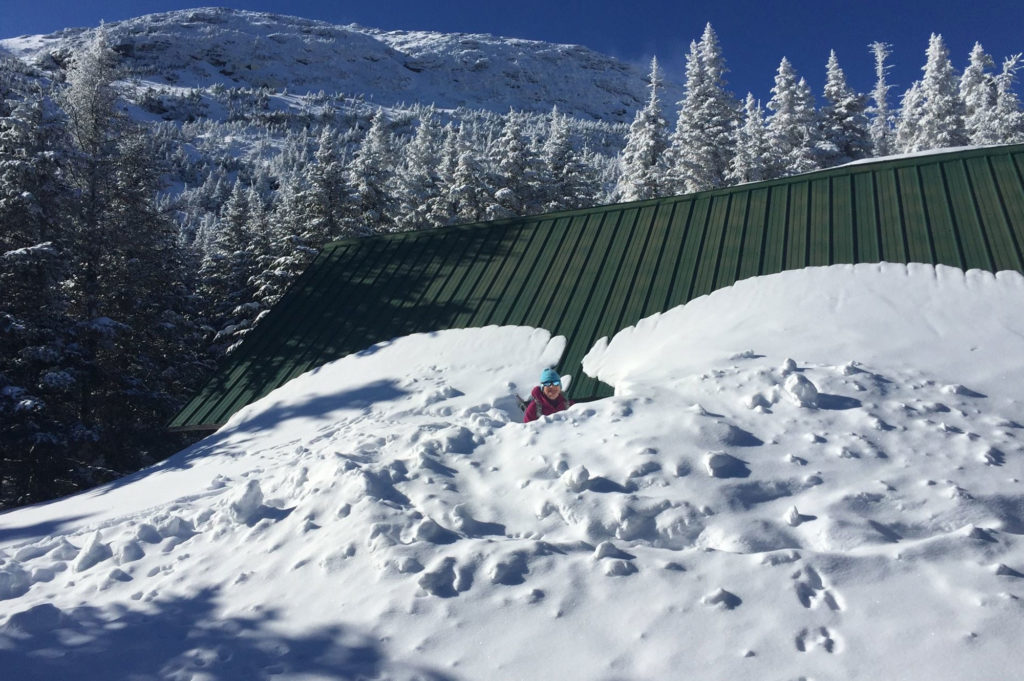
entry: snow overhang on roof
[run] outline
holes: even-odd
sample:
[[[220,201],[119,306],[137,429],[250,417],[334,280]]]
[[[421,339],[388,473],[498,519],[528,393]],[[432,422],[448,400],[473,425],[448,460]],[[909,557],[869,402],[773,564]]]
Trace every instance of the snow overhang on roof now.
[[[535,326],[568,338],[560,370],[574,375],[572,391],[575,400],[607,396],[611,389],[582,374],[579,364],[594,342],[644,318],[749,277],[812,266],[880,261],[943,264],[965,269],[1024,270],[1024,144],[888,159],[696,194],[485,223],[343,241],[328,245],[256,328],[169,425],[174,430],[207,430],[221,426],[235,411],[299,375],[326,362],[403,335],[452,328],[504,325]]]

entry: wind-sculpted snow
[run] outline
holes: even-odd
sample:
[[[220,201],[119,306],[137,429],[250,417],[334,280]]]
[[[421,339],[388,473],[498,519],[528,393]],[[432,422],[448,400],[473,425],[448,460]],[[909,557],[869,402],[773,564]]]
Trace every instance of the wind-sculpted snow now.
[[[599,375],[615,379],[617,395],[522,425],[511,392],[526,393],[541,368],[556,361],[565,344],[541,331],[518,328],[467,329],[402,338],[312,371],[239,413],[222,432],[136,480],[92,494],[0,516],[0,660],[18,678],[111,678],[107,658],[120,656],[119,678],[404,678],[857,679],[922,679],[1009,678],[1020,664],[1024,585],[1024,438],[1019,393],[1024,324],[1006,309],[1024,302],[1020,275],[996,277],[898,265],[787,273],[749,282],[643,322],[595,348],[586,362]],[[152,640],[151,655],[127,653],[117,622]],[[860,334],[879,338],[877,343],[850,342]]]

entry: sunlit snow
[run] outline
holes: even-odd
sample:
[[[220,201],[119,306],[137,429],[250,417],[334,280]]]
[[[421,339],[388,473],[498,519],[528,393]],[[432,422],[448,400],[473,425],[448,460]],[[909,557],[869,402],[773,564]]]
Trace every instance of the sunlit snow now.
[[[584,369],[616,387],[616,395],[523,425],[512,393],[527,393],[542,368],[557,361],[565,342],[539,329],[489,327],[417,335],[388,342],[307,373],[239,413],[221,431],[162,464],[107,487],[64,500],[0,515],[0,668],[4,679],[357,679],[815,679],[1010,679],[1019,676],[1024,628],[1024,434],[1021,393],[1024,382],[1024,277],[938,267],[881,264],[810,269],[748,280],[647,320],[595,346]]]

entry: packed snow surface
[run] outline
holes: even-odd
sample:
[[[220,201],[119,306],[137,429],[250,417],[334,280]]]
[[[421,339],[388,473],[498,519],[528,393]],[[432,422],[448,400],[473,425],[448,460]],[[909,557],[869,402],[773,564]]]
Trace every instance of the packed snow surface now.
[[[222,430],[164,463],[103,489],[0,516],[0,665],[5,679],[447,679],[947,680],[1019,678],[1024,630],[1024,416],[1020,394],[1024,379],[1024,277],[936,267],[881,264],[810,269],[748,280],[654,317],[595,346],[584,369],[615,386],[617,395],[523,425],[511,393],[527,393],[542,368],[557,361],[565,343],[542,330],[516,327],[456,330],[397,339],[309,372],[239,413]]]

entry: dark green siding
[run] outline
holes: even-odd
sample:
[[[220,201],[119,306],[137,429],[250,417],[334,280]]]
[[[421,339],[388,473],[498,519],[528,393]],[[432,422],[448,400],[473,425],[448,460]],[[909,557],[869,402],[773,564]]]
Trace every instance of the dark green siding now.
[[[1024,271],[1024,145],[962,151],[854,165],[773,181],[686,196],[329,244],[199,394],[180,413],[170,426],[181,429],[216,427],[240,408],[305,371],[379,342],[416,332],[496,324],[537,326],[569,339],[560,369],[575,376],[572,393],[577,400],[609,394],[609,389],[582,374],[579,363],[594,342],[644,318],[745,278],[816,265],[880,261],[943,264],[964,268]]]

